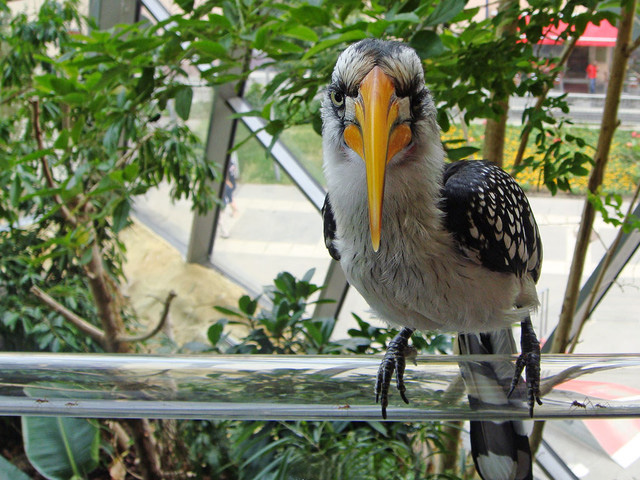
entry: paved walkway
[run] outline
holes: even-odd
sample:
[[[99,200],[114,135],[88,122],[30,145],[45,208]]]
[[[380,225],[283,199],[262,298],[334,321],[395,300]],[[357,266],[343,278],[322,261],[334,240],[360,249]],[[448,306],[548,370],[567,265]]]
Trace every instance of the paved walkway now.
[[[238,187],[236,198],[238,213],[232,217],[225,211],[223,220],[229,233],[229,238],[216,238],[212,262],[231,274],[253,293],[259,293],[280,271],[288,271],[299,277],[312,268],[316,269],[314,281],[321,284],[330,260],[323,243],[321,216],[294,186],[245,184]],[[554,197],[530,195],[530,200],[539,225],[544,247],[544,257],[542,275],[538,285],[543,304],[538,317],[538,329],[543,338],[554,325],[559,315],[583,203],[581,199],[569,197]],[[636,254],[596,311],[586,331],[579,349],[582,353],[640,352],[640,337],[635,331],[640,321],[638,306],[640,302],[640,254]],[[136,203],[136,211],[139,217],[185,254],[193,216],[187,202],[169,203],[165,188],[148,193],[145,199]],[[616,230],[598,219],[585,266],[585,280],[599,262],[615,235]],[[369,307],[354,290],[350,295],[342,317],[348,319],[352,311],[365,316]],[[615,338],[603,334],[611,331],[613,322],[620,335]]]

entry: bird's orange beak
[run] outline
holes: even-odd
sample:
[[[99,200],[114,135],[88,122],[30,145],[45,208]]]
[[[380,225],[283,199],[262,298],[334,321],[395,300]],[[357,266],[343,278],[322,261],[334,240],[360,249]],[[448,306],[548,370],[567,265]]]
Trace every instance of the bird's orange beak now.
[[[361,82],[358,99],[355,104],[355,116],[358,123],[348,125],[344,132],[344,139],[347,145],[362,157],[365,162],[368,192],[369,222],[373,251],[378,251],[380,243],[382,214],[386,166],[389,160],[411,141],[411,131],[408,125],[397,122],[399,107],[392,80],[376,65]]]

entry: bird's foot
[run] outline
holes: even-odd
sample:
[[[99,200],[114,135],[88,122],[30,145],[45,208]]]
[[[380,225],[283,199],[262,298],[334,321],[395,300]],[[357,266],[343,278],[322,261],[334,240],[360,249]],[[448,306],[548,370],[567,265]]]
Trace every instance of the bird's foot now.
[[[515,389],[519,381],[522,372],[526,367],[526,380],[529,411],[530,417],[533,417],[533,412],[535,403],[542,405],[540,397],[540,345],[532,326],[529,317],[521,323],[521,353],[516,362],[515,370],[508,396],[510,396]]]
[[[405,327],[393,338],[389,344],[384,357],[379,367],[375,386],[376,402],[380,399],[383,420],[387,418],[386,411],[388,404],[388,394],[393,373],[396,372],[396,385],[403,401],[408,404],[409,402],[405,394],[406,390],[403,379],[406,362],[406,357],[415,357],[416,353],[416,349],[408,345],[408,341],[415,330]]]

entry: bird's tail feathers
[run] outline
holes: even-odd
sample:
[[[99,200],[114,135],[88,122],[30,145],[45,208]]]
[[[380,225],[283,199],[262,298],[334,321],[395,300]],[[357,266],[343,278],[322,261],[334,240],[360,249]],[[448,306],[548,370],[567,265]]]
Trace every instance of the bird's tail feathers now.
[[[523,421],[470,421],[472,455],[479,475],[485,480],[532,480],[532,458],[529,446],[527,429]],[[510,409],[523,407],[526,391],[517,388],[511,397],[507,397],[515,365],[505,356],[504,360],[488,361],[468,361],[460,362],[461,371],[467,390],[470,406],[474,408]],[[475,334],[468,333],[459,335],[458,340],[460,354],[512,354],[517,352],[515,340],[510,329],[503,329],[494,332]]]

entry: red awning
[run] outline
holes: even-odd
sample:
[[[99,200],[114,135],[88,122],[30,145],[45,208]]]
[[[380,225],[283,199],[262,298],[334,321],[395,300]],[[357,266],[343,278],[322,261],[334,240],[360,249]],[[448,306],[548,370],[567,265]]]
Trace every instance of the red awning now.
[[[602,20],[598,26],[590,22],[587,26],[583,34],[576,43],[577,46],[595,46],[614,47],[616,42],[617,32],[617,28],[613,26],[606,20]],[[549,26],[543,30],[543,37],[536,43],[546,45],[552,45],[559,44],[564,41],[558,37],[567,29],[567,24],[561,21],[557,26]]]

